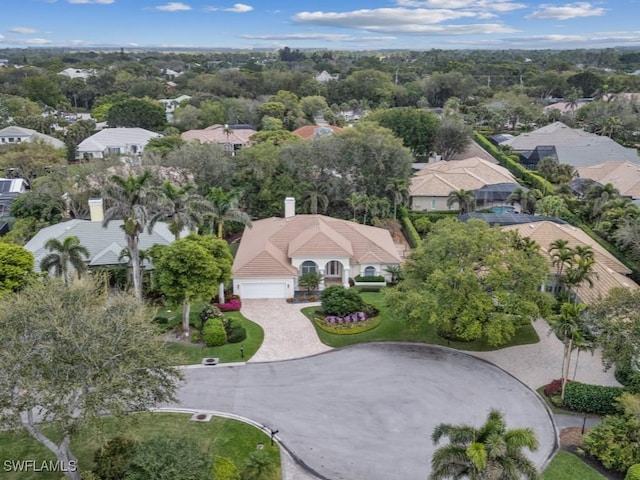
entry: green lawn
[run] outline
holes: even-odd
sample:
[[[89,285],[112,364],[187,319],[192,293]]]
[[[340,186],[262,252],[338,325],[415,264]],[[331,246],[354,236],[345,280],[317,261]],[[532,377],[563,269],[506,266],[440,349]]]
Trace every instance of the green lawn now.
[[[203,358],[208,357],[215,357],[219,358],[221,363],[238,362],[247,360],[253,356],[262,343],[264,336],[264,331],[260,326],[246,318],[239,312],[224,312],[225,317],[240,319],[247,332],[247,337],[244,342],[232,344],[228,344],[218,347],[205,347],[199,344],[190,344],[182,342],[168,342],[167,346],[170,352],[180,355],[184,360],[180,363],[184,365],[193,364],[200,364]],[[180,319],[182,314],[182,309],[172,310],[173,309],[160,308],[157,312],[156,316],[163,316],[170,319],[170,321],[176,321]],[[191,307],[190,316],[192,322],[199,324],[199,314],[205,303],[196,303]],[[242,345],[244,349],[244,358],[242,358],[240,348]]]
[[[382,293],[365,292],[361,294],[365,302],[375,305],[379,309],[382,319],[381,323],[377,328],[360,334],[346,335],[331,334],[326,332],[314,325],[319,337],[324,344],[336,348],[363,342],[390,341],[417,342],[448,346],[461,350],[474,351],[487,351],[496,349],[480,340],[468,342],[450,342],[438,335],[433,327],[427,326],[420,330],[413,330],[407,327],[403,320],[394,315],[386,307]],[[535,343],[539,342],[539,338],[532,325],[528,325],[519,329],[513,339],[505,347]],[[306,307],[301,310],[309,319],[317,307]]]
[[[596,471],[582,461],[579,457],[567,452],[559,451],[549,465],[542,474],[542,480],[604,480],[605,478]]]
[[[117,435],[123,435],[137,440],[163,436],[180,437],[188,437],[198,442],[203,452],[209,452],[232,459],[240,470],[250,452],[256,449],[257,444],[261,442],[277,466],[276,471],[268,480],[280,479],[280,455],[278,445],[271,447],[269,437],[254,427],[238,421],[213,417],[210,422],[190,422],[190,415],[180,414],[153,413],[136,415],[137,421],[130,425],[105,418],[104,432],[107,439]],[[21,460],[34,459],[37,463],[56,459],[46,448],[26,434],[12,434],[0,431],[0,460]],[[93,454],[101,444],[101,438],[88,432],[80,435],[71,445],[72,451],[77,455],[80,471],[90,471],[93,467]],[[8,480],[60,480],[61,473],[36,472],[26,473],[3,473],[2,478]]]

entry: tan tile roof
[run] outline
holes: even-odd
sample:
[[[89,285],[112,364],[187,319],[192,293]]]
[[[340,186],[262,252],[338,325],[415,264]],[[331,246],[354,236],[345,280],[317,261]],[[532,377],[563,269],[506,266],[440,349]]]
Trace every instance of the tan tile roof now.
[[[446,197],[453,191],[462,189],[469,190],[475,190],[487,185],[502,183],[517,183],[515,177],[505,168],[477,157],[473,157],[463,160],[455,160],[432,163],[417,172],[411,180],[409,191],[411,196],[439,196]]]
[[[611,161],[592,166],[577,168],[578,173],[581,178],[586,178],[591,179],[603,184],[611,183],[616,187],[622,196],[630,197],[636,199],[640,199],[640,165],[628,162],[618,161]]]
[[[556,240],[561,239],[568,240],[568,247],[585,246],[590,246],[594,252],[595,265],[594,270],[598,276],[593,280],[593,289],[586,284],[579,287],[576,292],[580,300],[588,304],[605,297],[612,288],[619,287],[638,288],[637,284],[627,276],[631,271],[611,254],[579,228],[566,224],[558,224],[547,221],[531,223],[501,227],[505,230],[517,230],[522,237],[529,237],[541,246],[541,252],[548,257],[551,272],[556,270],[551,264],[551,256],[549,250],[550,244]]]
[[[233,264],[233,277],[257,277],[297,275],[297,270],[291,266],[290,256],[303,257],[327,257],[348,255],[352,264],[377,263],[400,264],[401,260],[389,232],[385,229],[363,225],[352,222],[319,215],[298,215],[288,218],[271,218],[255,221],[252,228],[246,228]]]
[[[186,141],[193,140],[197,140],[203,143],[217,143],[222,144],[245,145],[249,144],[249,138],[257,132],[252,129],[233,129],[227,134],[223,125],[213,125],[201,130],[190,130],[181,134],[181,138]]]
[[[314,125],[305,125],[293,131],[292,133],[306,140],[314,138],[318,129],[330,129],[334,133],[339,133],[343,131],[343,128],[335,126],[329,125],[324,126]]]

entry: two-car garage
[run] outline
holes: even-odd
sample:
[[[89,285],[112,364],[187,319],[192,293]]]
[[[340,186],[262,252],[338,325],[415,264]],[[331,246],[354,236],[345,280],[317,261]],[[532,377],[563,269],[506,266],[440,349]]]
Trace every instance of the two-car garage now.
[[[234,293],[238,295],[243,299],[287,298],[293,296],[293,278],[289,279],[246,279],[240,278],[234,280]]]

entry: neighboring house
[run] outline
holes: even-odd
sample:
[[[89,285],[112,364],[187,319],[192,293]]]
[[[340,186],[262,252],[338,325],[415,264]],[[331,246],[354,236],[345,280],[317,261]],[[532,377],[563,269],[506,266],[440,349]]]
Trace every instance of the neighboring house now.
[[[95,75],[97,71],[93,70],[78,69],[72,68],[68,68],[58,73],[59,75],[63,75],[68,77],[72,79],[79,78],[86,80],[88,78]]]
[[[320,137],[342,132],[344,129],[340,127],[329,125],[322,126],[314,125],[305,125],[291,132],[296,135],[305,140],[309,140]]]
[[[90,202],[92,220],[84,220],[74,219],[41,229],[24,247],[33,253],[35,261],[35,272],[40,271],[40,262],[49,252],[45,247],[46,242],[53,238],[63,241],[67,237],[74,236],[78,238],[81,245],[87,248],[90,254],[87,264],[90,267],[99,266],[122,265],[127,262],[118,260],[121,253],[128,245],[122,228],[123,220],[113,220],[104,228],[102,221],[102,201],[98,199]],[[150,234],[147,229],[140,233],[139,249],[145,250],[156,244],[169,245],[174,241],[174,235],[170,232],[166,223],[158,221]],[[150,270],[151,264],[145,260],[144,267]]]
[[[550,157],[562,164],[568,164],[576,168],[590,166],[609,161],[626,161],[634,163],[640,163],[640,158],[635,149],[624,147],[608,137],[594,134],[578,129],[573,129],[560,122],[556,122],[531,132],[523,133],[501,144],[501,146],[509,146],[515,154],[519,154],[521,163],[527,168],[535,170],[539,161],[543,158]]]
[[[323,70],[320,74],[316,75],[315,80],[319,83],[326,83],[330,81],[335,81],[339,80],[339,74],[330,74],[325,70]]]
[[[348,288],[350,278],[358,276],[390,276],[384,271],[387,266],[401,264],[401,258],[388,230],[320,215],[295,215],[295,199],[288,197],[285,201],[285,217],[264,219],[253,222],[252,228],[246,227],[235,258],[232,270],[234,293],[244,298],[292,298],[297,288],[298,278],[305,273],[319,273],[322,278],[320,290],[328,284],[341,284]]]
[[[577,169],[579,177],[583,179],[589,179],[604,185],[610,183],[619,191],[621,196],[630,198],[634,200],[640,200],[640,165],[636,163],[611,161],[600,164]]]
[[[65,148],[65,144],[60,140],[51,136],[43,134],[31,129],[15,126],[10,126],[0,130],[0,145],[5,144],[12,144],[24,142],[36,142],[40,141],[59,149]]]
[[[132,128],[121,127],[117,128],[106,128],[87,138],[78,145],[77,149],[76,160],[102,159],[110,155],[118,155],[128,157],[137,157],[141,155],[147,143],[153,138],[161,137],[161,134],[153,132],[140,128]]]
[[[178,72],[174,70],[170,69],[164,69],[163,74],[167,80],[174,80],[178,77],[180,76],[185,72]]]
[[[179,105],[184,101],[190,100],[192,97],[188,95],[181,95],[171,99],[162,99],[158,100],[165,108],[165,112],[167,115],[172,114]]]
[[[21,178],[0,178],[0,235],[3,235],[9,231],[8,222],[4,220],[9,216],[11,206],[15,198],[26,191],[28,187],[27,182]]]
[[[580,99],[574,105],[570,102],[562,101],[558,102],[548,105],[543,108],[543,113],[546,115],[550,114],[552,111],[556,111],[562,114],[566,114],[570,115],[582,107],[590,102],[590,100]]]
[[[461,160],[442,161],[428,164],[412,177],[409,189],[410,205],[412,210],[425,211],[441,211],[453,209],[457,209],[456,205],[448,206],[447,201],[451,192],[463,189],[471,191],[475,191],[490,185],[505,184],[512,184],[511,190],[520,187],[513,175],[505,168],[477,157]],[[506,200],[499,200],[494,201],[488,196],[484,196],[484,207],[490,207],[497,204],[504,205]]]
[[[552,265],[550,246],[554,241],[561,239],[568,241],[568,247],[573,248],[577,246],[589,246],[593,250],[595,263],[594,268],[593,288],[586,283],[578,287],[575,292],[580,301],[586,304],[592,304],[605,297],[612,288],[617,287],[638,288],[638,284],[626,276],[632,272],[628,268],[582,230],[568,224],[560,224],[549,221],[540,222],[508,226],[502,228],[508,231],[518,231],[521,237],[528,237],[535,241],[541,248],[541,253],[548,257],[550,273],[546,287],[547,291],[556,291],[558,282],[555,277],[556,267]]]
[[[201,130],[190,130],[183,133],[180,137],[186,141],[196,140],[202,143],[215,143],[219,144],[228,152],[232,155],[241,148],[245,147],[250,145],[250,137],[256,133],[256,130],[246,125],[213,125]]]

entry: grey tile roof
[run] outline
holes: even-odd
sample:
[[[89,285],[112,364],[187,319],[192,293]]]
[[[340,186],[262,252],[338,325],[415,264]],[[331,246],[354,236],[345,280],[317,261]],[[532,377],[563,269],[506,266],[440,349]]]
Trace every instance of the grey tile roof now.
[[[108,148],[126,147],[128,145],[140,145],[145,146],[150,139],[163,135],[141,128],[130,128],[120,127],[118,128],[106,128],[89,137],[79,144],[77,148],[78,152],[103,152]]]
[[[0,137],[8,138],[11,137],[28,137],[28,142],[41,141],[50,145],[56,148],[62,148],[66,145],[60,140],[51,136],[39,133],[35,130],[17,126],[9,126],[0,130]]]
[[[102,222],[96,222],[74,219],[41,229],[24,247],[35,255],[35,270],[39,272],[39,265],[42,258],[50,252],[43,247],[48,240],[54,238],[62,240],[70,236],[75,236],[80,240],[80,244],[87,248],[91,254],[89,264],[93,266],[119,264],[118,259],[119,254],[127,245],[124,233],[121,227],[124,221],[118,220],[111,221],[106,227],[102,227]],[[169,231],[166,223],[158,222],[150,235],[146,230],[140,235],[139,247],[144,250],[156,244],[167,245],[174,241],[174,236]]]

